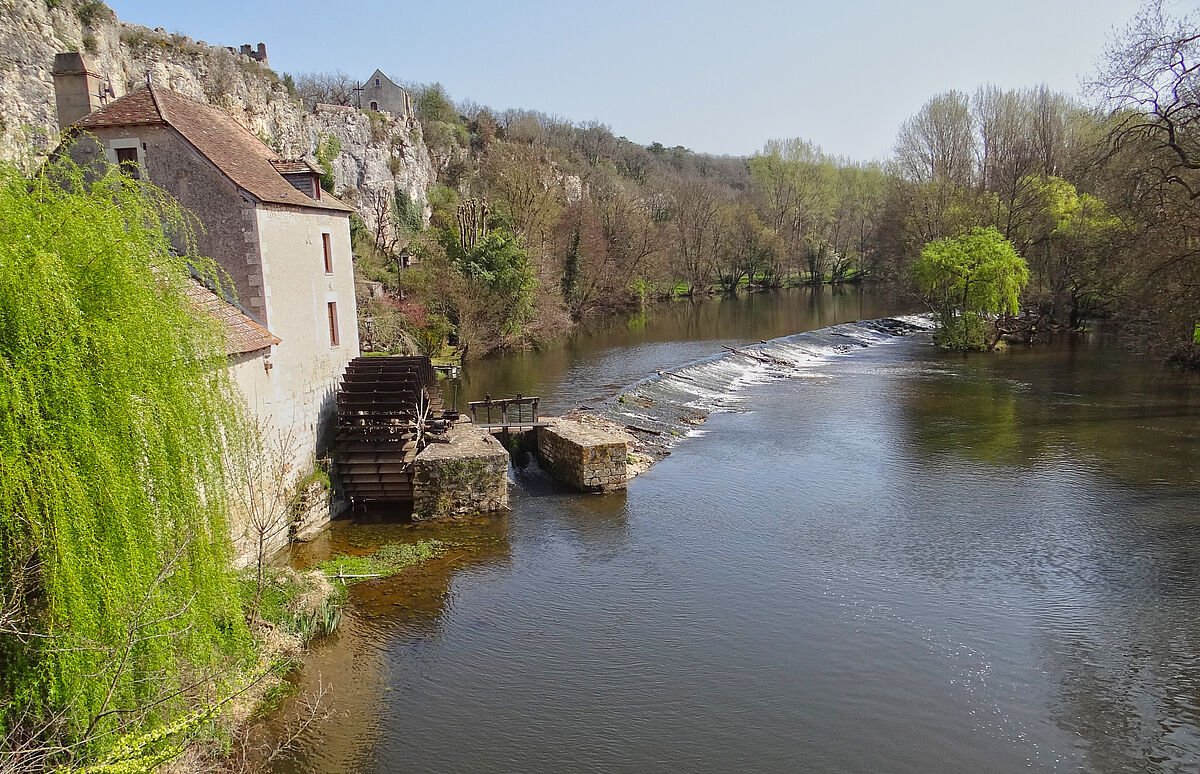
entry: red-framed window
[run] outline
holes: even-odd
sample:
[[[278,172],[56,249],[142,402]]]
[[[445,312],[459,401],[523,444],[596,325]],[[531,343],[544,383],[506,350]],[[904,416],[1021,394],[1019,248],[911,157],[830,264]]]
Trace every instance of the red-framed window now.
[[[337,306],[336,302],[327,302],[328,321],[331,346],[335,347],[340,344],[340,340],[337,310]]]

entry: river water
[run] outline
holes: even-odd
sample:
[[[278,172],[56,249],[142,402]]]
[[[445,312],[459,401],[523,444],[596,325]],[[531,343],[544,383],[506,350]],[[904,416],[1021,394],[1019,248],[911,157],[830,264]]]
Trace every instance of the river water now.
[[[551,352],[511,356],[470,368],[460,397],[539,392],[552,411],[582,405],[657,431],[673,453],[617,495],[566,494],[532,466],[515,470],[511,515],[450,526],[339,523],[293,558],[302,566],[333,551],[366,550],[378,541],[438,536],[460,542],[448,557],[395,578],[354,587],[340,632],[318,644],[295,680],[305,692],[323,684],[333,716],[311,727],[279,772],[661,772],[796,771],[829,772],[1192,772],[1200,770],[1200,382],[1089,338],[968,356],[938,351],[918,320],[884,325],[846,322],[906,311],[868,292],[834,296],[826,289],[665,308],[646,319],[581,335]],[[715,355],[765,339],[750,355]]]

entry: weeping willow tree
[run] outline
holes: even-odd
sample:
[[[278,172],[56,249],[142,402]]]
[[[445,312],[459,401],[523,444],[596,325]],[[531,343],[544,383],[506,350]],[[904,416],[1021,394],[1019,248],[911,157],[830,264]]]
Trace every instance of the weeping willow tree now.
[[[0,605],[0,739],[50,738],[55,745],[103,747],[106,740],[143,732],[195,711],[198,690],[213,690],[213,675],[249,655],[249,640],[229,569],[230,549],[221,441],[239,431],[239,420],[224,367],[224,332],[188,302],[189,262],[170,247],[189,242],[183,213],[168,195],[107,165],[82,169],[64,159],[52,161],[32,180],[0,165]]]
[[[916,284],[937,316],[939,328],[935,339],[944,347],[963,350],[986,350],[994,348],[998,340],[996,319],[1001,314],[1014,315],[1019,311],[1019,294],[1031,278],[1025,259],[1020,256],[1010,242],[993,227],[976,228],[960,236],[940,239],[926,243],[912,269]]]

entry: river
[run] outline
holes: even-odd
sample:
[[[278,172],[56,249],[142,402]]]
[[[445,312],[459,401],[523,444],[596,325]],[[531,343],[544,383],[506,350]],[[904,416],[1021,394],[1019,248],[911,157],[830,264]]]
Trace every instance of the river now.
[[[868,291],[825,289],[658,308],[644,318],[583,333],[546,352],[511,355],[468,367],[459,397],[539,393],[548,412],[582,405],[662,429],[673,453],[617,495],[566,494],[531,466],[515,469],[511,515],[450,526],[339,523],[293,556],[300,567],[338,550],[361,550],[383,540],[441,536],[461,543],[448,557],[392,579],[355,586],[339,632],[319,643],[294,678],[304,692],[324,684],[331,717],[310,727],[279,772],[657,772],[798,771],[826,772],[1193,772],[1200,768],[1200,382],[1091,337],[988,355],[942,353],[925,334],[849,322],[908,311]],[[762,340],[758,360],[721,353]]]

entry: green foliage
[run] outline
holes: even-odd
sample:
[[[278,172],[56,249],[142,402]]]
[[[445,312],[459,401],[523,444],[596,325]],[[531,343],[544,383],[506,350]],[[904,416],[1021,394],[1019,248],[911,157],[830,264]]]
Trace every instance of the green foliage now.
[[[423,227],[423,208],[420,202],[412,199],[404,189],[397,187],[394,192],[394,205],[392,209],[394,224],[398,232],[408,235],[417,234]]]
[[[569,306],[574,304],[578,296],[580,275],[580,248],[581,236],[580,229],[577,227],[572,230],[568,240],[568,244],[561,281],[561,290],[563,298]]]
[[[432,358],[440,356],[444,348],[448,336],[454,328],[445,316],[438,314],[430,314],[425,316],[425,324],[417,329],[415,337],[417,342],[420,354]]]
[[[85,0],[76,7],[76,14],[84,27],[90,27],[96,23],[112,17],[113,13],[105,3],[100,0]]]
[[[986,349],[987,316],[1018,313],[1018,295],[1029,280],[1028,268],[1011,243],[994,228],[973,228],[964,236],[934,240],[925,246],[913,268],[913,277],[918,287],[938,315],[941,328],[940,339],[944,346],[959,349]]]
[[[180,756],[185,749],[186,737],[193,733],[211,718],[214,707],[190,713],[170,723],[159,726],[147,732],[125,734],[116,739],[92,764],[77,768],[62,769],[60,774],[150,774],[164,763]]]
[[[336,592],[311,604],[311,598],[318,593],[311,576],[286,568],[267,567],[264,573],[264,584],[258,599],[257,616],[306,642],[315,636],[332,632],[340,622],[340,610],[343,599]],[[258,589],[257,576],[253,568],[243,572],[237,580],[242,605],[247,609],[252,609]]]
[[[252,720],[259,720],[267,718],[282,707],[286,701],[297,693],[298,689],[295,683],[283,680],[267,690],[255,706],[252,715]]]
[[[315,156],[323,172],[320,178],[321,188],[333,194],[334,183],[332,163],[341,152],[342,146],[339,138],[334,135],[321,135],[318,140]]]
[[[423,540],[415,543],[392,543],[381,545],[374,553],[364,556],[343,555],[326,560],[316,565],[318,569],[332,576],[344,575],[370,575],[384,577],[394,575],[408,567],[425,561],[443,556],[451,546],[439,540]],[[349,578],[345,583],[353,583],[363,579]]]
[[[514,334],[531,318],[533,295],[537,282],[523,239],[504,227],[491,230],[473,246],[464,249],[455,238],[446,246],[447,252],[456,268],[465,276],[492,296],[503,313],[503,333]]]
[[[302,499],[305,492],[312,484],[319,482],[327,494],[333,490],[332,482],[328,473],[322,467],[315,467],[312,471],[297,481],[292,490],[293,494],[289,502],[289,511],[294,512],[303,505]]]
[[[381,142],[387,139],[389,131],[387,118],[380,112],[364,108],[363,112],[368,116],[370,128],[371,139],[375,142]]]
[[[171,689],[186,673],[239,657],[249,646],[231,576],[221,439],[241,431],[225,365],[223,329],[188,301],[190,263],[171,248],[168,231],[185,247],[190,241],[181,209],[161,191],[121,175],[115,167],[97,164],[86,175],[63,155],[30,180],[9,166],[0,166],[0,599],[19,600],[17,625],[43,636],[26,640],[0,634],[0,699],[10,700],[9,719],[27,708],[32,718],[65,711],[64,739],[113,706],[136,707]],[[118,715],[97,722],[95,730],[117,729]],[[166,718],[175,705],[168,701],[157,709]]]
[[[414,109],[417,116],[422,122],[440,122],[446,124],[458,124],[459,116],[448,93],[440,83],[434,83],[427,86],[421,87],[417,92],[414,104]]]
[[[427,193],[427,200],[432,210],[431,226],[438,229],[456,229],[457,210],[459,203],[459,195],[453,188],[443,185],[435,185]]]

